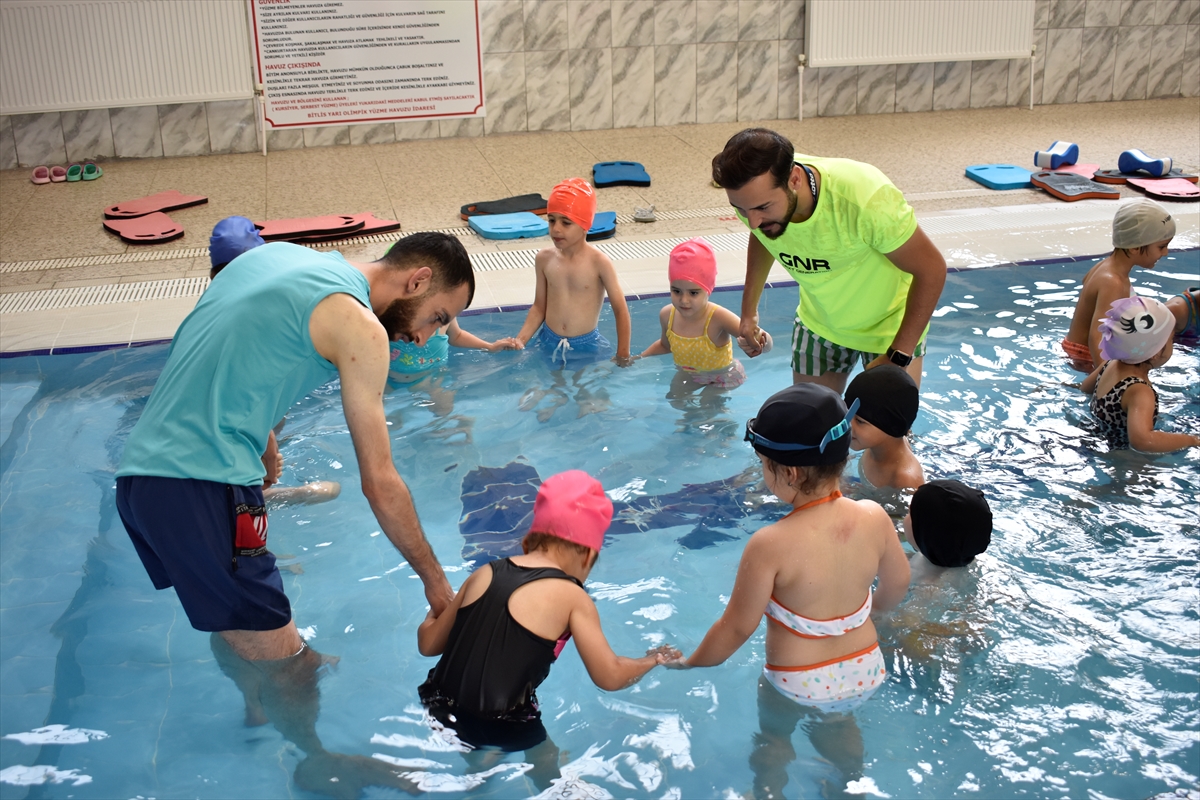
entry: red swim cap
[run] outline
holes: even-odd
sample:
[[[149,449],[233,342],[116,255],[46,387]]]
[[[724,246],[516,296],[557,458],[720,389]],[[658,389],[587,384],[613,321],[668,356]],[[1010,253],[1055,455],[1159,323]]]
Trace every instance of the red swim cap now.
[[[613,515],[613,507],[599,482],[581,470],[571,470],[553,476],[543,482],[537,493],[530,533],[545,533],[599,552]]]
[[[554,187],[550,194],[547,206],[548,213],[560,214],[584,229],[585,232],[591,228],[597,205],[596,197],[593,188],[585,180],[576,177],[565,180]]]

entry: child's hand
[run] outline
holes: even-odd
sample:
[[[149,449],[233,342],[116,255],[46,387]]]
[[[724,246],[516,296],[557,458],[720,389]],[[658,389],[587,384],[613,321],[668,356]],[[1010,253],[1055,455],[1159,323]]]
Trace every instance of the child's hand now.
[[[647,656],[654,657],[657,665],[672,668],[686,668],[684,657],[681,651],[674,647],[669,645],[661,645],[647,651]]]
[[[748,357],[752,358],[770,351],[773,345],[773,341],[768,332],[756,327],[751,337],[744,335],[739,335],[737,338],[738,345]]]
[[[490,344],[487,349],[490,352],[496,352],[502,350],[516,350],[523,349],[522,344],[514,337],[506,337]]]
[[[612,361],[620,367],[629,367],[640,357],[631,355],[627,353],[625,354],[618,354],[612,358]]]

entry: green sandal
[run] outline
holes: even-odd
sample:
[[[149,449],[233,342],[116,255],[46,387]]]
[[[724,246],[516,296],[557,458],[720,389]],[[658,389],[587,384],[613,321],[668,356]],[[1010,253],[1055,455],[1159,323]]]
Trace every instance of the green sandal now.
[[[103,175],[103,171],[99,166],[93,163],[85,163],[82,168],[82,180],[87,181],[95,180],[99,178]]]
[[[79,164],[71,164],[67,170],[66,182],[79,182],[82,178],[83,167]]]

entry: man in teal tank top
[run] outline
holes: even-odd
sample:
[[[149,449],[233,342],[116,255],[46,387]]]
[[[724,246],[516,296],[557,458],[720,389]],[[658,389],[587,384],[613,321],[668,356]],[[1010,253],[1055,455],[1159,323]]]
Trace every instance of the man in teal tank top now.
[[[913,211],[897,188],[876,167],[856,161],[800,155],[786,138],[772,130],[746,129],[732,137],[712,162],[713,179],[724,188],[741,221],[751,230],[747,251],[747,271],[741,315],[741,341],[750,358],[761,353],[758,305],[769,270],[777,260],[799,284],[800,298],[793,334],[793,382],[818,382],[843,393],[848,375],[860,359],[867,368],[890,362],[905,368],[919,386],[928,324],[944,286],[946,271],[944,258],[917,224]]]
[[[376,763],[325,752],[315,732],[317,697],[314,672],[321,662],[299,636],[273,555],[267,549],[267,519],[261,491],[265,469],[261,458],[273,427],[297,400],[336,377],[360,470],[363,491],[382,529],[423,581],[427,600],[438,614],[451,602],[454,594],[423,532],[409,492],[394,466],[382,399],[388,376],[390,340],[424,343],[470,304],[475,285],[469,258],[458,238],[440,233],[416,233],[399,240],[380,261],[360,263],[288,243],[263,244],[234,258],[176,331],[165,366],[126,445],[117,475],[117,510],[150,577],[158,590],[173,586],[194,628],[210,632],[217,661],[246,694],[247,722],[271,722],[310,756],[297,772],[297,781],[327,787],[330,779],[349,784],[398,783]]]

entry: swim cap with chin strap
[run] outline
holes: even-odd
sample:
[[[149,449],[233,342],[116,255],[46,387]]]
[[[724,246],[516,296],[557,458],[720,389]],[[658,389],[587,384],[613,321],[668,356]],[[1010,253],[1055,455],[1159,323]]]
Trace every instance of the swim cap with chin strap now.
[[[669,281],[683,280],[693,282],[710,294],[714,291],[717,269],[715,254],[710,244],[702,238],[697,237],[686,241],[673,248],[670,254],[668,272]]]
[[[551,191],[547,205],[547,212],[562,215],[586,231],[590,229],[596,212],[597,200],[593,189],[585,180],[576,177],[562,181]]]
[[[1138,364],[1149,360],[1162,350],[1174,332],[1175,318],[1171,311],[1158,300],[1136,296],[1115,300],[1097,326],[1102,335],[1099,347],[1100,355],[1106,360],[1116,360],[1131,364]]]

